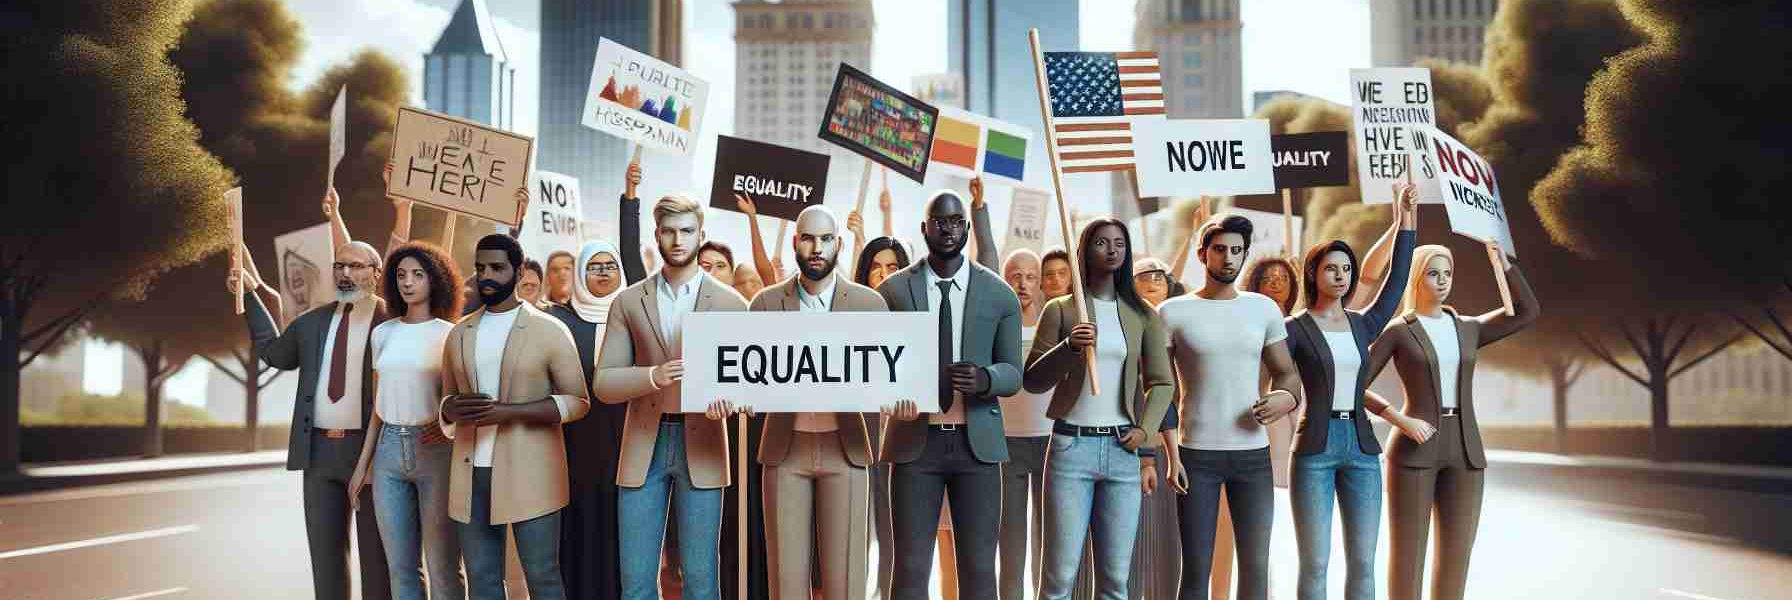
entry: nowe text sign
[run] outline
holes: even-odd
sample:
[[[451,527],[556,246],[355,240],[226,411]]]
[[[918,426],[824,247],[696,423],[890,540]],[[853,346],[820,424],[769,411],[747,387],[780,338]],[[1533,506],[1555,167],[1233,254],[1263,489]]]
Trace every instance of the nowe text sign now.
[[[1414,169],[1412,182],[1418,186],[1420,203],[1438,203],[1442,200],[1437,191],[1435,166],[1430,164],[1427,154],[1426,131],[1435,126],[1435,113],[1429,69],[1423,68],[1351,69],[1352,119],[1356,138],[1357,166],[1362,202],[1369,204],[1384,204],[1393,202],[1393,184],[1405,182],[1408,168]]]
[[[1275,192],[1274,168],[1271,151],[1269,122],[1264,119],[1211,119],[1189,120],[1171,119],[1136,128],[1134,132],[1138,195],[1146,197],[1259,194]]]
[[[532,138],[450,116],[408,107],[399,108],[392,147],[395,170],[387,185],[387,194],[420,202],[434,207],[515,227],[521,217],[514,194],[517,189],[527,184],[532,154]]]
[[[899,400],[915,400],[922,412],[938,412],[938,322],[928,312],[851,312],[829,313],[772,312],[695,312],[686,316],[683,344],[684,377],[681,383],[682,412],[702,413],[715,400],[725,400],[762,412],[873,412]]]

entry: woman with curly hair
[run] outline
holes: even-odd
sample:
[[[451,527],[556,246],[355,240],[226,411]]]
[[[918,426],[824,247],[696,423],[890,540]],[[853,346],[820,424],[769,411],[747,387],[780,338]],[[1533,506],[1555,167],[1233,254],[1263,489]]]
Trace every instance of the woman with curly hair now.
[[[376,375],[375,413],[371,418],[368,436],[349,489],[352,503],[363,483],[372,482],[375,515],[388,562],[391,588],[396,599],[460,599],[467,595],[458,535],[448,512],[452,444],[439,428],[437,414],[441,391],[442,346],[461,310],[462,297],[458,289],[461,276],[450,257],[441,248],[425,242],[409,242],[395,248],[386,261],[380,291],[393,318],[375,327],[371,335],[373,368]],[[427,572],[421,561],[427,555]]]

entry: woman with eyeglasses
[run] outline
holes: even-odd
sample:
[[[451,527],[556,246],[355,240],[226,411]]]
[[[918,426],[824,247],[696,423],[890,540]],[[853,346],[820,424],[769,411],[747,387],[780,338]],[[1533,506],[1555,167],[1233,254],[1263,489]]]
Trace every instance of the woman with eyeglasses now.
[[[561,517],[560,564],[568,598],[620,598],[621,592],[616,474],[627,405],[593,402],[586,418],[563,425],[571,498]],[[639,253],[620,250],[639,246],[640,203],[635,191],[642,178],[639,164],[629,164],[626,176],[626,189],[620,200],[620,248],[605,241],[588,241],[580,249],[574,262],[572,295],[569,303],[552,305],[547,311],[567,326],[585,369],[586,382],[593,381],[593,370],[613,299],[627,285],[645,276]]]

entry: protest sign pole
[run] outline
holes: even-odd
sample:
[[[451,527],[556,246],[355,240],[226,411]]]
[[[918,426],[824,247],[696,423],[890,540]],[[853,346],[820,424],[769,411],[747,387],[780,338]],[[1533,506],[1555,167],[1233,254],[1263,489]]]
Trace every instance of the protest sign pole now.
[[[642,145],[638,142],[632,142],[633,148],[629,165],[639,165],[642,154]]]
[[[1061,231],[1068,247],[1073,237],[1062,181],[1062,174],[1055,135],[1054,118],[1050,108],[1048,88],[1038,30],[1030,27],[1029,36],[1035,73],[1036,87],[1044,124],[1044,129]],[[1078,323],[1088,323],[1084,286],[1080,272],[1080,249],[1072,248],[1068,255],[1070,266],[1072,301]],[[1084,353],[1090,392],[1095,395],[1100,395],[1099,378],[1094,351]]]
[[[1503,311],[1506,316],[1513,316],[1515,311],[1508,281],[1505,273],[1506,261],[1502,251],[1491,242],[1485,243],[1490,259],[1490,263],[1493,267],[1495,277],[1503,307]]]
[[[874,167],[873,163],[868,159],[862,159],[864,165],[855,212],[858,212],[862,217],[871,178],[871,174]],[[887,175],[885,179],[887,187]]]
[[[1284,227],[1284,253],[1291,257],[1296,257],[1298,249],[1295,244],[1293,226],[1292,203],[1292,190],[1284,187],[1281,192]]]
[[[231,268],[235,273],[242,268],[242,250],[244,246],[242,239],[242,215],[241,188],[237,187],[227,191],[224,198],[227,209],[232,235],[232,244],[230,259]],[[245,313],[243,281],[239,274],[234,287],[234,314],[240,315]]]
[[[747,580],[749,559],[748,550],[748,481],[748,450],[749,418],[744,412],[738,415],[738,427],[739,435],[736,442],[737,467],[742,479],[737,487],[737,563],[736,567],[737,577],[737,597],[746,597],[748,588]]]
[[[456,222],[459,219],[457,214],[451,212],[446,214],[445,221],[443,229],[441,245],[444,250],[451,253],[453,248],[453,242],[455,234]]]
[[[1145,198],[1141,196],[1136,169],[1129,169],[1128,173],[1135,193],[1135,207],[1140,211],[1140,236],[1141,240],[1137,245],[1142,247],[1146,256],[1151,256],[1151,240],[1148,222],[1148,215],[1143,210],[1143,202]]]

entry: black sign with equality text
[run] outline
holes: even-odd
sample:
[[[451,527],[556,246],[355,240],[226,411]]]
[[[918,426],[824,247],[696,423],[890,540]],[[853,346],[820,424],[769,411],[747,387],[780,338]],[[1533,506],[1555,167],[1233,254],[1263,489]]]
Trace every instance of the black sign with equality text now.
[[[709,207],[739,212],[734,194],[743,193],[751,197],[759,214],[794,221],[799,213],[809,206],[823,204],[830,157],[826,155],[719,134]]]
[[[1348,185],[1349,179],[1348,157],[1350,152],[1347,132],[1337,131],[1294,134],[1274,135],[1271,139],[1272,154],[1274,158],[1274,176],[1276,187],[1280,189],[1339,186]]]

